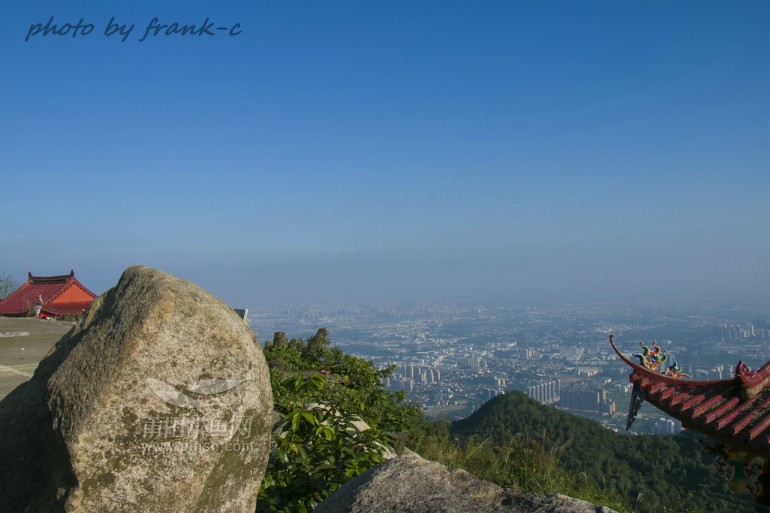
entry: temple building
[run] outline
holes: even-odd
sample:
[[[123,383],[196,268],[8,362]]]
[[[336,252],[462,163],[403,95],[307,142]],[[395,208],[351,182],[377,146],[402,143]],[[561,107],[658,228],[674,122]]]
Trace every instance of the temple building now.
[[[28,278],[18,289],[0,301],[0,315],[16,316],[35,315],[42,317],[79,316],[86,310],[97,296],[83,285],[76,278],[72,270],[69,275],[41,277],[37,277],[29,273]]]
[[[631,368],[630,381],[634,385],[627,419],[626,430],[631,427],[642,404],[646,401],[667,414],[681,421],[683,428],[694,430],[709,436],[714,443],[704,443],[704,448],[714,457],[717,470],[727,480],[734,491],[752,493],[756,500],[758,511],[766,511],[770,503],[770,361],[754,372],[739,360],[733,378],[714,380],[689,380],[675,360],[668,367],[668,354],[654,343],[652,347],[641,344],[642,352],[632,356],[639,359],[638,365],[618,351],[610,334],[610,344],[618,356]]]

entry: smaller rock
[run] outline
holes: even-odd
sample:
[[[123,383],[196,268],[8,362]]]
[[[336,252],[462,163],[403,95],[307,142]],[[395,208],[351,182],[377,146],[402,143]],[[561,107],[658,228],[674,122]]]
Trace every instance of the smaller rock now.
[[[370,470],[348,482],[314,509],[315,513],[618,513],[608,508],[593,505],[584,501],[557,494],[547,496],[509,492],[492,483],[476,479],[464,470],[453,469],[435,462],[429,461],[410,451]]]
[[[285,332],[279,331],[275,332],[273,340],[273,346],[277,348],[286,348],[288,345],[288,341]]]

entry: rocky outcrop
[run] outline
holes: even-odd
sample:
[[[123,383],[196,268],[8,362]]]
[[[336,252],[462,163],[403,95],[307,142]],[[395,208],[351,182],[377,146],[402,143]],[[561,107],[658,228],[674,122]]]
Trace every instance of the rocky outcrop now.
[[[544,496],[509,492],[491,483],[474,478],[464,470],[452,469],[435,462],[428,461],[408,451],[404,454],[370,470],[348,482],[314,509],[314,513],[524,513],[617,513],[610,509],[561,495]]]
[[[136,266],[125,271],[117,286],[96,300],[79,324],[66,335],[40,364],[32,380],[13,391],[0,405],[0,511],[26,513],[57,511],[85,513],[178,512],[252,513],[268,457],[272,414],[272,397],[267,366],[251,329],[229,307],[193,284],[149,268]]]
[[[278,331],[280,332],[275,332],[273,340],[273,346],[277,348],[286,348],[288,345],[288,340],[286,336],[285,332]]]

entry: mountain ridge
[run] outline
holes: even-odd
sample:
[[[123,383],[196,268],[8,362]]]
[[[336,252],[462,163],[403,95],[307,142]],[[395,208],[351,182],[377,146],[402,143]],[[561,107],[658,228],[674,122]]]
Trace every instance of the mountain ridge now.
[[[708,455],[698,446],[701,435],[686,431],[677,436],[620,434],[604,427],[593,421],[540,404],[520,392],[509,392],[491,399],[470,417],[450,424],[450,435],[467,444],[488,442],[501,445],[512,439],[538,444],[546,454],[554,456],[567,471],[581,475],[597,486],[616,490],[624,503],[637,511],[688,511],[708,513],[723,513],[734,512],[738,506],[751,510],[753,504],[749,495],[733,495],[725,481],[718,476]]]

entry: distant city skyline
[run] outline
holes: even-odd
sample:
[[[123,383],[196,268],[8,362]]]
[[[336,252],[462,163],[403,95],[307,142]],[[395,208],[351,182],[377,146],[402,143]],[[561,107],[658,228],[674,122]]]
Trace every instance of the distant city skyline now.
[[[770,67],[770,4],[762,1],[649,3],[579,2],[322,2],[139,2],[11,1],[0,24],[0,91],[5,99],[0,117],[0,207],[5,219],[0,245],[0,270],[23,282],[27,275],[75,274],[97,294],[112,286],[129,264],[149,265],[192,281],[240,307],[267,302],[487,300],[650,296],[766,297],[770,286]],[[155,16],[161,23],[239,25],[240,34],[140,36]],[[31,26],[53,18],[57,23],[94,23],[93,33],[78,36],[28,35]],[[109,19],[137,26],[124,42],[103,32]]]
[[[310,338],[323,326],[332,344],[348,353],[372,361],[378,369],[395,367],[395,373],[384,384],[394,390],[403,390],[430,415],[467,416],[485,401],[507,390],[519,390],[543,404],[549,404],[589,417],[611,429],[624,430],[632,386],[628,380],[628,367],[614,354],[607,337],[612,334],[621,353],[629,357],[640,350],[640,341],[649,347],[655,341],[667,356],[667,367],[674,362],[682,365],[682,371],[699,380],[731,378],[739,360],[756,370],[767,362],[767,344],[770,339],[770,313],[767,302],[722,303],[715,301],[639,300],[634,302],[588,301],[580,302],[550,301],[497,304],[449,303],[426,305],[331,306],[265,305],[249,316],[256,336],[263,344],[275,339],[276,330],[283,332],[283,338]],[[664,419],[658,411],[644,408],[642,425],[635,424],[635,432],[677,433],[682,424],[672,418]]]

